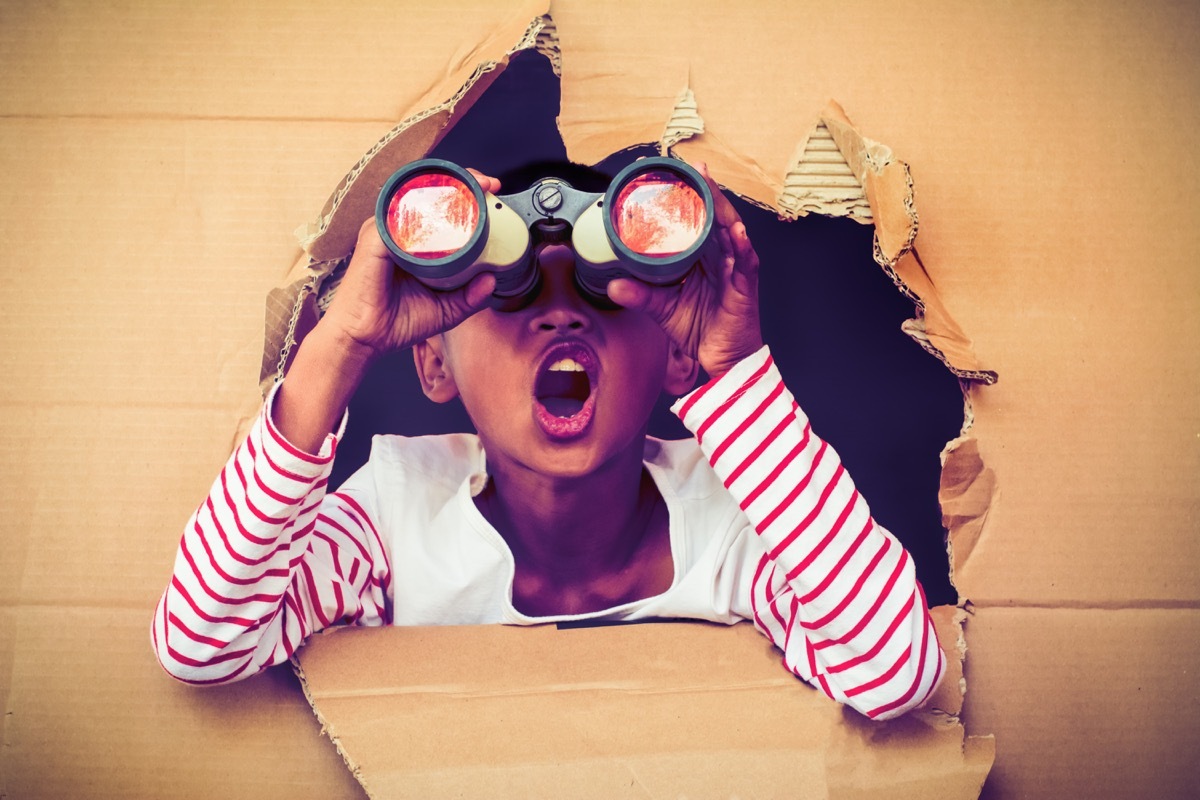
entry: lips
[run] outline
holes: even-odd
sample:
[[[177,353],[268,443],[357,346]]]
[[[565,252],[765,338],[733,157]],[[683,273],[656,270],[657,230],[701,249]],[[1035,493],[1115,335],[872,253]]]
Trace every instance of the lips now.
[[[567,440],[581,435],[590,425],[595,412],[595,390],[597,383],[597,358],[590,348],[579,342],[564,342],[552,347],[544,354],[536,375],[533,392],[535,421],[548,437],[558,440]]]

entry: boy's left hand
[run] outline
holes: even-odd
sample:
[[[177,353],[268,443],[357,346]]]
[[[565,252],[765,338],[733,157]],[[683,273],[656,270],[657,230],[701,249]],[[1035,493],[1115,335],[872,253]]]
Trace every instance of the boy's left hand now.
[[[620,306],[648,314],[659,323],[673,341],[688,355],[695,358],[711,377],[719,377],[743,359],[760,349],[763,343],[759,318],[758,289],[759,260],[750,241],[745,227],[735,209],[709,174],[704,163],[697,167],[711,188],[714,205],[714,235],[720,245],[716,264],[699,264],[680,284],[658,287],[634,279],[622,278],[611,281],[608,286],[608,296]]]

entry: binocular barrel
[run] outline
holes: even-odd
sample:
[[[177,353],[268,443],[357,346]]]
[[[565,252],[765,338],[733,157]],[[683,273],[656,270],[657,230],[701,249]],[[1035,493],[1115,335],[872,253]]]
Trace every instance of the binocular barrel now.
[[[537,254],[543,244],[568,244],[576,251],[575,282],[583,297],[597,306],[613,308],[605,293],[609,280],[629,276],[658,286],[679,282],[712,247],[713,201],[707,182],[684,161],[661,157],[638,160],[621,171],[602,194],[581,192],[559,177],[542,177],[522,192],[498,196],[484,192],[472,173],[448,160],[426,159],[406,164],[386,181],[376,204],[376,225],[396,264],[432,289],[449,290],[461,287],[482,271],[495,273],[494,307],[512,311],[532,302],[541,288]]]

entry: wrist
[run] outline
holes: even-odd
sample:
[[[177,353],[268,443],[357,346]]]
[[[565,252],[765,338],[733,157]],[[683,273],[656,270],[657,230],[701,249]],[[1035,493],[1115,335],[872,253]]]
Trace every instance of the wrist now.
[[[762,350],[764,343],[760,335],[756,337],[747,337],[742,341],[720,348],[720,350],[701,357],[700,364],[711,378],[717,378],[721,377],[745,360]]]
[[[307,350],[308,357],[321,365],[322,370],[344,382],[348,380],[356,384],[380,356],[377,349],[354,337],[335,324],[319,324],[302,340],[300,352]],[[322,323],[332,323],[331,319]]]
[[[280,433],[297,447],[309,453],[316,453],[342,417],[361,381],[374,359],[372,350],[340,336],[329,326],[323,327],[319,324],[301,342],[275,402],[273,418]]]

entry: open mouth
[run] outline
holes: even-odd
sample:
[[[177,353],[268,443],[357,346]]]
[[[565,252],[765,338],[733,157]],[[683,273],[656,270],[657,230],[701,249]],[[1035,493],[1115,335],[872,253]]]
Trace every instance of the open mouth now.
[[[535,415],[542,428],[554,438],[569,438],[582,432],[590,422],[594,408],[595,368],[595,357],[589,349],[577,343],[566,343],[553,348],[547,353],[537,374],[534,387]]]

